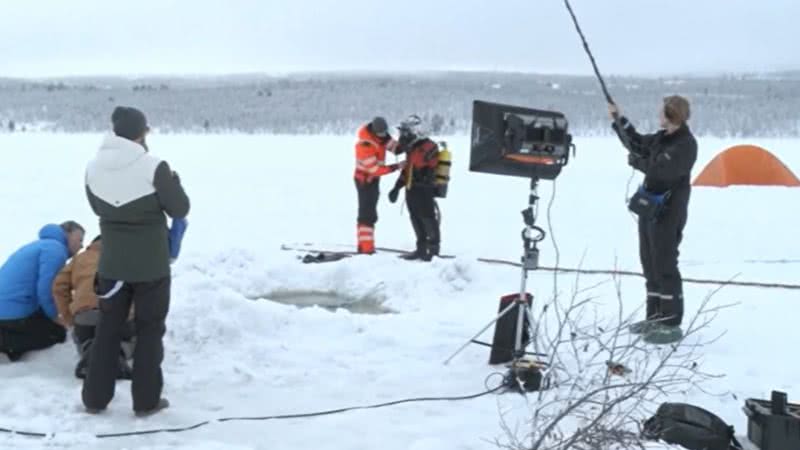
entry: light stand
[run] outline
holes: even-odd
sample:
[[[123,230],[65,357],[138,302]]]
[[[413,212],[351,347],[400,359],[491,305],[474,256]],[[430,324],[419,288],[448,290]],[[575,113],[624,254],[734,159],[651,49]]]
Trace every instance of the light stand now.
[[[530,342],[536,343],[538,327],[531,325],[535,322],[531,313],[533,296],[525,292],[529,271],[538,269],[539,251],[536,245],[546,237],[544,230],[536,225],[537,189],[539,180],[555,180],[569,161],[570,149],[574,155],[575,147],[568,129],[568,120],[562,112],[475,100],[473,106],[469,169],[473,172],[498,175],[520,177],[530,180],[530,192],[527,209],[522,211],[525,227],[522,232],[523,247],[522,268],[519,293],[501,297],[498,316],[445,361],[445,365],[471,343],[486,345],[492,348],[489,365],[507,363],[510,370],[503,383],[510,390],[522,392],[542,389],[542,370],[547,364],[526,358],[524,356],[545,357],[549,356],[524,351]],[[492,345],[474,340],[496,322],[495,335]],[[515,306],[518,307],[516,319],[507,315]]]
[[[523,332],[527,315],[529,325],[534,323],[531,307],[527,301],[527,289],[528,271],[538,269],[539,251],[536,245],[545,238],[545,231],[535,224],[536,216],[536,204],[539,199],[537,192],[539,178],[531,178],[528,206],[522,213],[525,226],[521,234],[523,242],[523,255],[521,259],[521,275],[519,295],[489,323],[445,361],[445,366],[471,343],[479,343],[475,339],[517,306],[517,322],[512,361],[509,365],[509,375],[506,380],[517,381],[521,386],[521,390],[530,391],[538,389],[541,381],[540,364],[526,359],[524,355],[543,356],[547,355],[536,353],[526,353],[525,348],[529,342],[523,342]],[[536,339],[531,333],[530,340]]]
[[[523,255],[521,259],[521,273],[520,294],[516,301],[519,305],[518,312],[514,357],[515,361],[524,356],[524,348],[527,344],[522,342],[522,335],[524,327],[524,314],[528,315],[529,323],[533,324],[533,316],[526,301],[528,272],[538,268],[539,252],[537,244],[545,238],[545,231],[535,224],[536,216],[536,204],[539,199],[537,192],[539,178],[531,178],[528,206],[522,213],[525,226],[521,234],[523,242]]]

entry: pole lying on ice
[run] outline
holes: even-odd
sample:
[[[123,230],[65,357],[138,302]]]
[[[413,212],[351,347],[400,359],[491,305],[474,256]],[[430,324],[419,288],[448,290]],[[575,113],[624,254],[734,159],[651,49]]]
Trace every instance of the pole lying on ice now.
[[[794,284],[751,281],[741,281],[713,279],[683,278],[684,283],[725,286],[748,287],[764,289],[770,288],[775,289],[800,290],[800,284]],[[644,277],[642,273],[638,272],[614,269],[589,269],[560,267],[538,266],[537,270],[550,272],[573,273],[592,275],[631,276]],[[302,251],[316,253],[342,253],[355,256],[358,252],[352,251],[330,250],[323,250],[312,247],[311,244],[305,244],[293,246],[283,244],[280,249],[286,251]],[[493,258],[477,258],[476,261],[487,264],[500,265],[514,267],[523,267],[519,262]],[[747,263],[764,262],[786,264],[800,262],[800,260],[792,259],[783,259],[779,260],[746,260]],[[376,250],[394,253],[405,253],[405,250],[385,247],[376,247]],[[446,255],[447,260],[456,257],[453,255]]]
[[[681,280],[685,283],[724,286],[749,287],[763,289],[771,288],[775,289],[796,290],[800,290],[800,284],[794,284],[748,281],[740,281],[712,279],[703,279],[686,277]],[[538,270],[551,272],[570,273],[589,275],[633,276],[644,278],[642,273],[631,271],[611,269],[602,269],[604,270],[557,267],[539,266]],[[521,267],[521,264],[517,262],[499,259],[483,258],[478,258],[477,261],[488,264],[502,265],[513,267]]]

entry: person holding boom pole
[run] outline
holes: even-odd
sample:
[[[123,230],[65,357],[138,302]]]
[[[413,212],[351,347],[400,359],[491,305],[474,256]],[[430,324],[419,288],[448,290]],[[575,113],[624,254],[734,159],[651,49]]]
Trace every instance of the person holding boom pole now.
[[[634,324],[629,328],[631,332],[644,335],[646,341],[654,343],[670,343],[682,338],[681,324],[684,312],[684,301],[681,274],[678,267],[679,248],[688,216],[688,208],[691,190],[690,175],[697,158],[698,145],[687,123],[690,116],[690,104],[684,97],[673,95],[664,98],[659,117],[661,128],[657,133],[641,135],[613,102],[608,104],[608,111],[614,121],[612,128],[620,137],[628,151],[628,164],[645,175],[644,181],[630,201],[629,208],[638,215],[639,243],[641,265],[646,281],[647,303],[645,320]]]
[[[623,116],[611,96],[600,72],[569,0],[563,0],[608,104],[609,113],[614,121],[612,126],[629,152],[628,164],[646,175],[643,184],[629,202],[629,208],[639,215],[639,238],[641,263],[646,280],[647,298],[646,319],[630,326],[631,333],[643,334],[646,341],[654,343],[667,343],[679,340],[683,336],[680,327],[683,318],[684,304],[681,275],[678,267],[678,249],[688,217],[688,207],[691,189],[690,174],[697,157],[697,142],[687,124],[690,114],[690,106],[687,99],[676,95],[665,97],[660,112],[661,130],[654,134],[642,135],[638,133],[628,119]]]

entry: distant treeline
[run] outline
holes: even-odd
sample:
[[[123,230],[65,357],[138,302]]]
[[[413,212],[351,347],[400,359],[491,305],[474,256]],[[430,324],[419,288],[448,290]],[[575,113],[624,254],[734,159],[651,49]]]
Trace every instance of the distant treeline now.
[[[594,77],[499,73],[442,72],[426,74],[300,74],[281,77],[259,76],[239,76],[219,78],[81,78],[33,81],[0,78],[0,132],[39,130],[70,132],[94,132],[108,129],[110,113],[115,105],[135,106],[145,111],[153,128],[161,132],[232,132],[288,134],[351,134],[360,123],[382,114],[395,124],[410,114],[417,114],[428,120],[435,134],[469,133],[472,101],[478,99],[564,112],[574,133],[593,135],[609,133],[609,124],[604,99]],[[607,81],[612,94],[625,113],[642,129],[654,129],[661,97],[675,93],[687,96],[692,103],[691,125],[696,134],[728,137],[800,136],[800,71],[765,75],[737,75],[706,77],[658,78],[610,77]]]

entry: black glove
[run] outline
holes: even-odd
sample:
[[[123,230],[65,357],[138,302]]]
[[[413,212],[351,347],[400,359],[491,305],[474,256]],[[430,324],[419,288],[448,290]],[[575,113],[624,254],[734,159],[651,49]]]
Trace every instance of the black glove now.
[[[403,153],[408,151],[410,146],[416,139],[416,135],[409,131],[405,131],[401,130],[401,133],[398,140],[397,151],[398,154]]]
[[[635,153],[631,152],[628,156],[628,163],[630,166],[643,172],[646,172],[647,168],[647,159]]]
[[[400,189],[399,187],[395,187],[390,191],[388,196],[391,203],[395,203],[397,201],[399,194]]]

